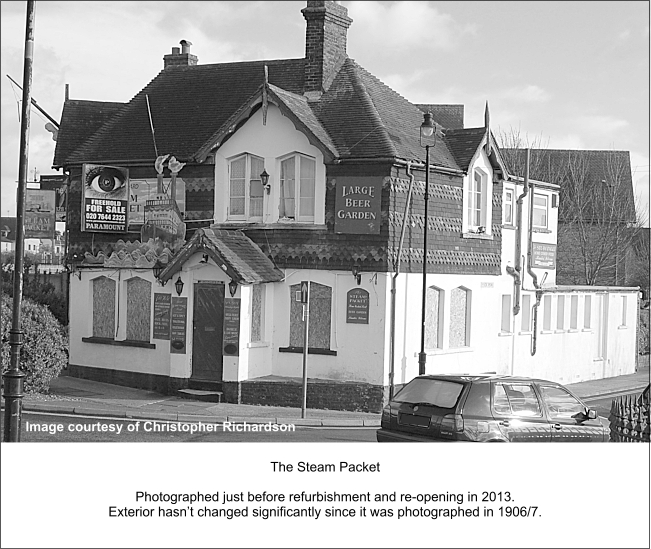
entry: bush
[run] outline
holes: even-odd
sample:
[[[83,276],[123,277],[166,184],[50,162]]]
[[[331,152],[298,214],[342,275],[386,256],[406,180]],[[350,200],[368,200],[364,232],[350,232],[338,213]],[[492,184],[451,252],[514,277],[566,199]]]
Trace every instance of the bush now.
[[[37,303],[47,306],[58,321],[64,326],[68,326],[68,309],[67,302],[63,294],[56,291],[55,287],[51,283],[39,280],[39,276],[33,276],[25,275],[23,282],[23,297],[29,298]],[[7,293],[10,297],[13,297],[13,278],[10,272],[3,271],[2,276],[3,292]]]
[[[65,329],[56,319],[46,306],[40,305],[27,298],[23,298],[21,310],[21,328],[23,332],[23,344],[21,348],[20,369],[27,374],[25,381],[25,391],[29,393],[48,393],[50,383],[68,363],[68,340]],[[2,346],[1,353],[3,373],[10,368],[10,347],[9,334],[12,324],[13,299],[3,293],[1,306],[2,330]]]

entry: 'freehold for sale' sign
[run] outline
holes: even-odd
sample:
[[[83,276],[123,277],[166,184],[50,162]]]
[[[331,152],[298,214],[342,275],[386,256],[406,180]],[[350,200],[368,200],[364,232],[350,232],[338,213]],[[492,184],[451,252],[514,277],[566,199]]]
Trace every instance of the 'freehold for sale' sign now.
[[[119,167],[89,164],[84,164],[82,172],[82,187],[83,191],[82,210],[82,231],[99,232],[126,232],[128,221],[128,209],[129,187],[128,169]]]

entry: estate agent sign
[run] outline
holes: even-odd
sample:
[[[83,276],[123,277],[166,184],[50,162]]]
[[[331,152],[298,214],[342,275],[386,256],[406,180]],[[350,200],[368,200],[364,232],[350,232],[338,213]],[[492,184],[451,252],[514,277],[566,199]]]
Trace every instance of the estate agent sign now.
[[[82,190],[83,194],[82,207],[82,231],[104,232],[115,233],[126,232],[128,220],[127,218],[129,193],[128,172],[126,168],[89,164],[84,164],[82,174]]]
[[[335,232],[350,234],[378,234],[380,230],[381,218],[381,202],[382,178],[376,177],[338,177],[335,181],[336,196],[335,201]]]
[[[532,243],[532,263],[533,267],[552,269],[555,269],[556,263],[556,244],[552,244]]]

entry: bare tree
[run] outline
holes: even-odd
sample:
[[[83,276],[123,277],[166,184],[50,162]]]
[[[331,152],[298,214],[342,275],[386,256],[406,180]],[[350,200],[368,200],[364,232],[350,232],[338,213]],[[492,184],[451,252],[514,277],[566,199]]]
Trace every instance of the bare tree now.
[[[557,281],[562,284],[609,285],[624,285],[627,279],[626,272],[627,257],[641,225],[635,207],[628,151],[592,151],[554,150],[539,147],[543,138],[537,138],[531,141],[526,137],[522,137],[519,130],[500,133],[501,152],[513,175],[524,176],[524,149],[530,148],[530,178],[560,185],[560,199],[558,233],[558,264]]]

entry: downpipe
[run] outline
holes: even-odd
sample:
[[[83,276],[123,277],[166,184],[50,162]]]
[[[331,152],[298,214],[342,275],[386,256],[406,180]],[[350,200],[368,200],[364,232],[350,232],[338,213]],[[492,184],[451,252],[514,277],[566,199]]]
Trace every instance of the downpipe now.
[[[396,305],[396,280],[400,272],[401,255],[404,239],[408,214],[410,207],[414,181],[415,177],[411,172],[411,163],[407,163],[406,172],[410,180],[407,200],[404,213],[396,264],[396,268],[391,281],[391,318],[390,341],[390,360],[389,383],[389,401],[394,397],[395,385],[394,381],[395,375],[395,327]]]

